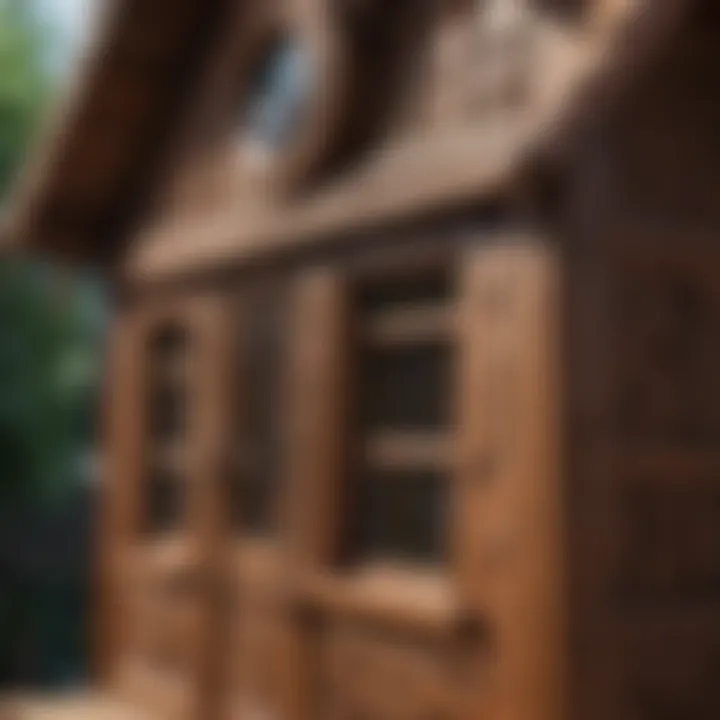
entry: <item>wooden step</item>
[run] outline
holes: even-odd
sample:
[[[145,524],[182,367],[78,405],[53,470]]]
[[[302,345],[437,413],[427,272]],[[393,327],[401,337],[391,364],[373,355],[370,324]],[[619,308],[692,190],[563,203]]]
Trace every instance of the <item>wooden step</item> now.
[[[150,720],[153,716],[132,705],[120,701],[108,696],[88,692],[87,694],[58,695],[58,696],[19,697],[0,701],[0,720]]]

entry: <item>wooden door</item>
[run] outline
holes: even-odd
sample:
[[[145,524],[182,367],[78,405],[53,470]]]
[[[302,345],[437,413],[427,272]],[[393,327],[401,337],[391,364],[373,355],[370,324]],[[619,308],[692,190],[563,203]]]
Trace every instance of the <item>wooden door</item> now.
[[[285,658],[281,637],[284,624],[283,594],[286,568],[283,544],[286,535],[280,504],[287,468],[285,420],[289,403],[287,393],[289,338],[290,288],[282,278],[261,278],[244,284],[237,299],[230,301],[234,319],[233,384],[226,389],[234,403],[229,437],[227,470],[223,487],[223,510],[221,523],[224,530],[221,579],[226,597],[219,623],[221,628],[220,653],[226,661],[222,669],[223,693],[222,716],[230,718],[284,717],[280,703],[282,677],[280,669]]]
[[[490,248],[446,254],[425,264],[410,256],[366,269],[313,268],[264,296],[277,311],[261,313],[248,296],[239,311],[242,343],[264,343],[263,360],[239,369],[238,477],[232,507],[237,519],[226,538],[226,565],[231,594],[224,715],[231,718],[301,718],[305,720],[507,718],[522,720],[562,719],[563,646],[559,490],[556,457],[553,263],[543,250]],[[261,325],[258,335],[247,328],[259,317],[276,318]],[[253,357],[246,345],[239,357]]]
[[[221,462],[222,423],[221,364],[224,336],[220,307],[214,301],[198,297],[134,313],[121,321],[122,332],[115,356],[115,390],[111,443],[110,511],[106,571],[110,576],[103,623],[115,625],[109,649],[111,680],[122,696],[162,718],[206,717],[207,674],[213,591],[211,572],[212,546],[216,525],[213,487]]]

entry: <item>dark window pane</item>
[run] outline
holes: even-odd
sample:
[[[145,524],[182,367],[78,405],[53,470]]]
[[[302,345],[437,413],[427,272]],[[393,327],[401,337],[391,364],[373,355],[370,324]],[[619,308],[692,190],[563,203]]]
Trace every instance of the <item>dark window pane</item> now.
[[[187,418],[187,379],[181,370],[185,367],[188,350],[188,334],[184,328],[172,325],[163,328],[153,338],[150,344],[149,361],[149,391],[150,435],[152,440],[160,443],[179,439],[185,434]]]
[[[159,471],[154,471],[149,474],[146,485],[144,529],[150,535],[160,534],[176,530],[181,526],[185,509],[185,484],[172,474]]]
[[[241,349],[240,372],[242,377],[240,399],[240,456],[232,479],[233,517],[237,527],[242,533],[265,534],[272,529],[279,481],[281,453],[281,415],[284,344],[286,332],[286,297],[282,288],[272,283],[253,288],[248,292],[242,315],[244,322],[240,345]]]
[[[367,429],[382,427],[430,429],[445,427],[450,423],[450,406],[451,400],[450,383],[452,352],[450,346],[440,343],[414,346],[410,345],[404,347],[367,349],[361,359],[359,388],[362,426]]]
[[[358,399],[361,428],[369,430],[381,427],[399,429],[431,429],[445,427],[450,424],[450,386],[452,347],[447,337],[425,339],[390,345],[365,344],[362,338],[358,338]],[[360,289],[358,301],[359,327],[363,327],[385,313],[445,307],[452,295],[448,273],[442,270],[397,277],[370,284]]]
[[[314,84],[314,70],[310,51],[296,40],[280,39],[270,47],[257,68],[251,82],[247,114],[243,123],[242,132],[246,139],[272,152],[282,150],[292,143],[303,123]]]
[[[151,351],[153,366],[156,368],[167,360],[173,360],[178,356],[183,355],[187,350],[187,331],[179,326],[171,325],[163,328],[155,334],[151,344]]]
[[[359,304],[361,312],[364,316],[371,316],[375,312],[391,307],[426,304],[433,302],[440,303],[451,297],[452,293],[450,273],[434,269],[426,271],[399,277],[392,277],[391,281],[371,283],[360,289],[359,298]]]
[[[184,371],[188,351],[189,339],[187,329],[179,325],[171,324],[162,327],[149,339],[147,380],[148,386],[147,409],[149,426],[148,430],[147,467],[145,475],[142,521],[143,530],[149,534],[160,534],[178,530],[184,521],[186,480],[177,476],[176,472],[159,463],[168,459],[168,450],[179,451],[186,432],[187,416],[187,378]]]
[[[152,440],[161,443],[180,439],[185,434],[187,422],[186,398],[183,389],[161,385],[157,385],[151,388],[150,413],[150,435]]]
[[[265,535],[272,529],[273,521],[272,515],[275,495],[271,486],[261,478],[249,473],[246,478],[237,478],[232,483],[232,505],[229,509],[234,526],[244,534],[253,535]]]
[[[446,312],[453,298],[451,279],[446,268],[434,268],[414,275],[384,278],[360,288],[357,297],[356,324],[359,334],[356,340],[356,398],[352,425],[358,432],[355,445],[355,467],[349,469],[356,482],[349,495],[350,541],[348,549],[351,560],[384,559],[433,563],[444,560],[445,524],[448,478],[433,466],[422,464],[387,466],[364,454],[365,442],[372,437],[402,433],[436,434],[441,438],[452,428],[452,367],[455,345],[449,332],[402,335],[403,323],[411,324],[419,317],[432,317],[434,311]],[[363,333],[364,328],[383,323],[390,317],[399,332],[390,342]]]
[[[385,559],[389,558],[410,561],[435,562],[443,559],[445,549],[446,503],[445,479],[433,472],[367,472],[359,479],[356,504],[357,522],[357,539],[356,552],[357,560]]]

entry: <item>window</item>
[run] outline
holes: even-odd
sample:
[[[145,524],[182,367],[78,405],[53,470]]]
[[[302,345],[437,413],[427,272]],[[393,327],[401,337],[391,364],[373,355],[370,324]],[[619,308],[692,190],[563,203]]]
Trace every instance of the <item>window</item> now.
[[[144,530],[150,535],[158,535],[175,531],[181,525],[185,510],[185,490],[184,485],[180,479],[172,473],[159,468],[154,468],[148,474],[146,492],[145,515],[145,525]]]
[[[237,530],[243,534],[264,535],[272,531],[280,472],[282,453],[281,441],[283,389],[282,385],[283,371],[282,361],[285,349],[287,303],[284,289],[273,282],[249,288],[245,295],[240,314],[238,385],[240,389],[238,400],[237,462],[232,475],[230,491],[233,521]]]
[[[271,155],[287,149],[296,138],[309,110],[314,83],[314,69],[310,52],[298,39],[283,38],[272,44],[257,67],[250,88],[247,107],[242,122],[242,139],[252,153]]]
[[[159,330],[150,340],[148,352],[149,427],[144,489],[144,511],[143,528],[150,535],[162,534],[179,530],[185,514],[186,484],[187,480],[183,454],[186,447],[188,424],[187,392],[188,388],[188,336],[184,328],[172,325]]]
[[[349,509],[352,536],[350,546],[352,563],[383,560],[430,564],[444,560],[449,479],[448,434],[452,428],[451,385],[453,356],[452,291],[450,274],[441,269],[406,278],[395,278],[365,285],[358,289],[355,308],[356,392],[352,423],[358,431],[349,474],[352,481]]]
[[[365,470],[359,478],[357,504],[357,539],[359,560],[394,560],[432,562],[442,562],[446,529],[446,502],[445,479],[441,473],[421,469],[413,470],[376,470],[371,468]]]

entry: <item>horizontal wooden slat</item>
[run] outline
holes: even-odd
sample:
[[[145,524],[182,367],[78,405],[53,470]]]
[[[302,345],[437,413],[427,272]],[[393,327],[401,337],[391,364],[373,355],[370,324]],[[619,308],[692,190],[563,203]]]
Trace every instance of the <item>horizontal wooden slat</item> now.
[[[196,545],[189,541],[186,535],[182,533],[178,533],[135,546],[122,553],[121,564],[122,571],[126,578],[133,578],[139,574],[152,573],[166,573],[184,570],[188,567],[198,565],[198,554]]]
[[[199,265],[208,268],[232,261],[240,264],[286,251],[321,243],[329,245],[347,237],[350,229],[366,228],[382,221],[399,221],[421,211],[442,207],[450,200],[455,203],[482,197],[488,200],[505,190],[522,151],[515,139],[525,132],[521,122],[515,122],[499,143],[495,138],[489,148],[487,131],[473,127],[464,132],[454,132],[419,144],[414,141],[404,143],[383,154],[380,162],[364,167],[328,192],[304,203],[296,203],[286,212],[251,212],[243,215],[243,222],[238,225],[236,208],[208,222],[167,225],[153,231],[139,242],[127,259],[124,272],[131,278],[145,281],[197,269]],[[464,161],[472,156],[483,156],[483,163]],[[417,182],[406,182],[412,176]]]
[[[446,434],[437,433],[384,431],[373,434],[366,441],[364,451],[365,462],[374,469],[389,470],[448,470],[452,462],[452,441]]]
[[[434,303],[433,304],[398,307],[394,307],[374,314],[365,320],[363,331],[364,341],[374,344],[387,345],[450,341],[455,330],[455,321],[456,315],[453,305]]]
[[[451,632],[461,620],[461,613],[451,586],[441,574],[422,570],[385,568],[360,570],[345,576],[319,573],[305,577],[300,587],[296,588],[297,600],[311,611],[316,610],[350,618],[354,618],[422,631],[444,634]]]
[[[278,579],[282,574],[281,553],[276,545],[272,541],[241,538],[230,542],[225,550],[225,566],[228,570],[231,582],[242,588],[243,592],[254,589],[261,591],[269,587],[276,588]]]
[[[153,716],[137,706],[112,697],[88,692],[87,694],[66,694],[55,696],[19,697],[0,700],[0,717],[15,720],[147,720]]]
[[[681,485],[701,485],[720,487],[720,452],[678,448],[656,447],[648,448],[626,449],[619,454],[618,467],[623,474],[629,477],[634,484]]]
[[[617,622],[625,638],[632,643],[641,644],[651,638],[655,639],[673,637],[692,639],[697,645],[699,640],[716,643],[720,642],[720,607],[715,598],[692,601],[659,604],[639,603],[636,607],[628,606],[622,607],[618,613]]]

